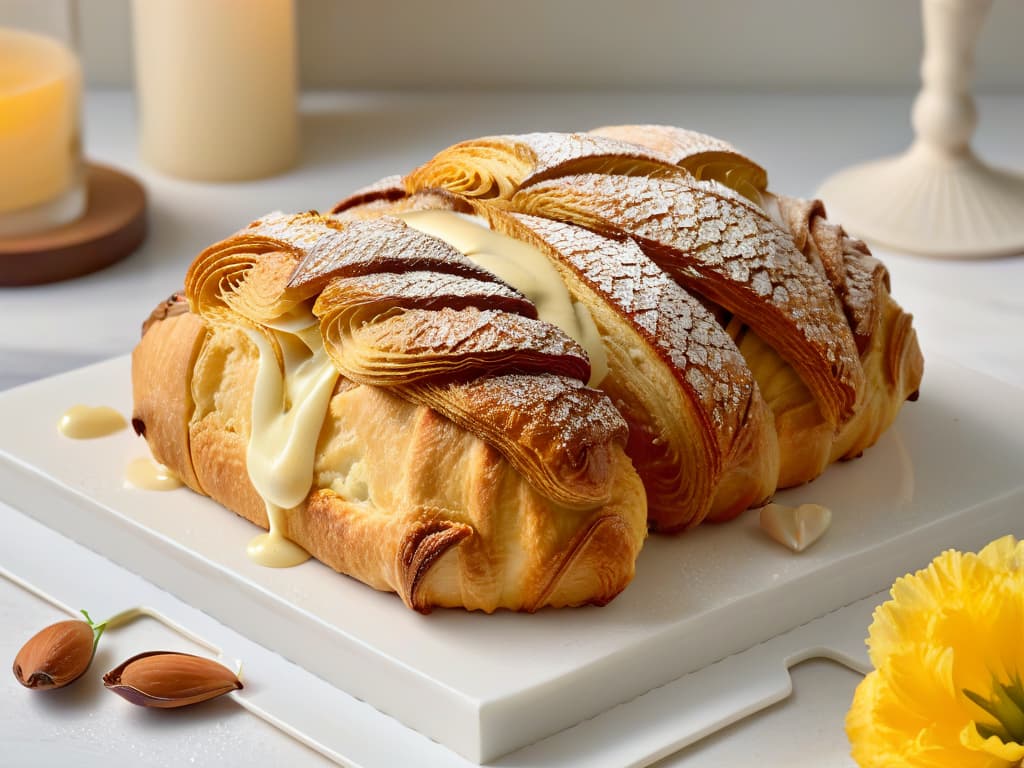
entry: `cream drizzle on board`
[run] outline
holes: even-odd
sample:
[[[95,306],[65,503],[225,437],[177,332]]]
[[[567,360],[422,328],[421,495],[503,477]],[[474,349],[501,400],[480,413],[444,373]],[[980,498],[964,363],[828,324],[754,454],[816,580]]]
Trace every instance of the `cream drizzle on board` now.
[[[590,386],[598,386],[607,374],[607,355],[590,311],[581,303],[573,301],[557,270],[538,249],[489,228],[486,220],[481,217],[449,211],[425,210],[400,213],[396,215],[414,229],[445,241],[468,258],[520,292],[536,305],[539,318],[560,328],[586,350],[591,366]]]
[[[126,484],[138,489],[154,491],[167,491],[182,487],[183,483],[172,470],[148,457],[139,457],[129,463],[125,471],[125,478]]]
[[[284,369],[279,365],[272,342],[260,331],[247,332],[259,351],[259,361],[253,396],[252,428],[246,456],[247,469],[252,484],[264,501],[269,522],[269,531],[252,538],[247,547],[248,556],[261,565],[272,567],[288,567],[300,564],[309,558],[309,553],[285,537],[288,511],[304,501],[311,488],[318,439],[339,374],[324,349],[318,323],[312,313],[293,313],[278,324],[268,324],[268,329],[280,346]]]
[[[127,428],[127,422],[123,415],[114,409],[107,406],[98,406],[74,405],[63,414],[58,424],[58,428],[63,436],[74,439],[91,439],[103,437],[117,432]]]

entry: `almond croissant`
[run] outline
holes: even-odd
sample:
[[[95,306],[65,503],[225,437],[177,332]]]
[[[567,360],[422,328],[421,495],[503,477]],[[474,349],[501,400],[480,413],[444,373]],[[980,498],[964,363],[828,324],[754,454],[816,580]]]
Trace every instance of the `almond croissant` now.
[[[189,485],[272,532],[265,545],[294,542],[335,569],[400,596],[410,607],[457,606],[486,610],[606,603],[629,583],[647,527],[671,532],[730,517],[769,498],[776,489],[812,480],[834,460],[855,456],[874,443],[918,390],[923,364],[910,317],[890,298],[888,273],[864,246],[827,221],[822,204],[773,194],[763,169],[720,140],[666,126],[613,126],[586,133],[489,137],[454,145],[405,177],[391,176],[340,201],[329,216],[271,214],[199,255],[187,274],[185,296],[192,312],[158,311],[133,356],[135,419],[158,459],[174,468]]]
[[[723,141],[667,126],[612,126],[584,134],[533,134],[484,138],[454,145],[405,177],[391,177],[340,202],[333,210],[344,221],[436,208],[473,212],[498,231],[538,246],[559,270],[574,299],[586,305],[599,323],[610,371],[601,383],[631,427],[627,450],[645,483],[652,527],[668,531],[691,527],[705,519],[726,520],[782,488],[810,481],[835,460],[860,455],[892,423],[903,401],[915,398],[924,366],[910,318],[890,297],[888,274],[866,247],[826,220],[822,204],[771,194],[765,171]]]
[[[583,386],[591,368],[583,350],[556,327],[537,319],[534,304],[447,245],[391,219],[348,226],[315,214],[268,216],[199,255],[187,274],[185,295],[193,312],[170,313],[150,324],[133,355],[134,423],[159,459],[177,472],[187,484],[335,568],[376,588],[397,592],[410,607],[424,612],[435,606],[524,610],[609,601],[628,584],[647,528],[643,488],[624,451],[627,427],[604,393]],[[285,429],[290,414],[300,414],[320,397],[323,406],[310,433]]]

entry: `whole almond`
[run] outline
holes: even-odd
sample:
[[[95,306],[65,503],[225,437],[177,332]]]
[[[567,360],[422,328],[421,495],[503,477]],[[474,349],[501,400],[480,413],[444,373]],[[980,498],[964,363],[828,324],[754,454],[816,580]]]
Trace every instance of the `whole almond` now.
[[[93,625],[77,620],[66,620],[48,626],[31,638],[21,649],[14,660],[13,669],[14,675],[23,686],[37,690],[45,690],[63,687],[74,681],[86,671],[92,659],[96,638]]]
[[[188,654],[165,651],[154,651],[134,656],[106,674],[103,679],[106,687],[132,703],[142,706],[162,708],[176,708],[205,701],[244,687],[236,675],[227,668],[212,659]]]

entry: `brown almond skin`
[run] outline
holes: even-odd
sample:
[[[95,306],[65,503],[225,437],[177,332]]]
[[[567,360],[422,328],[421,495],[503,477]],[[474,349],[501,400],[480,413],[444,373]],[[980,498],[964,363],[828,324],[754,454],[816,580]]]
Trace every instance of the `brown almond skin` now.
[[[14,660],[13,671],[16,678],[23,686],[35,690],[47,690],[63,687],[80,677],[90,665],[94,649],[94,630],[88,623],[78,620],[67,620],[50,625],[33,636],[21,649]]]
[[[244,687],[236,675],[227,668],[212,659],[181,653],[165,651],[155,651],[136,655],[104,675],[104,685],[130,702],[142,706],[160,708],[175,708],[203,702]]]

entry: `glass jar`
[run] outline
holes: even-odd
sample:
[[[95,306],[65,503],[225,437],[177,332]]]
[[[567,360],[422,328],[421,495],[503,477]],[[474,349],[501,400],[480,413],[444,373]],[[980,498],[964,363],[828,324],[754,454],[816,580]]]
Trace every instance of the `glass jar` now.
[[[79,218],[85,210],[86,201],[80,135],[82,76],[77,53],[77,9],[72,0],[4,0],[0,5],[0,239],[48,231]]]

